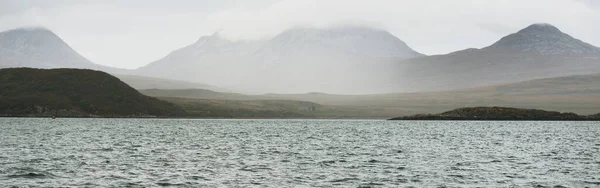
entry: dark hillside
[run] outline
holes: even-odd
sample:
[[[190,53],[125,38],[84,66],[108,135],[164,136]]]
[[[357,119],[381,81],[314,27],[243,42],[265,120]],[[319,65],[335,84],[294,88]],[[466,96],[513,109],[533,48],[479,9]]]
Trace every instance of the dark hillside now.
[[[48,116],[57,112],[59,116],[73,116],[77,117],[86,116],[119,117],[137,117],[160,116],[164,117],[180,115],[185,113],[183,109],[173,104],[143,95],[117,78],[104,72],[81,69],[43,69],[21,68],[0,69],[0,115],[7,116]]]

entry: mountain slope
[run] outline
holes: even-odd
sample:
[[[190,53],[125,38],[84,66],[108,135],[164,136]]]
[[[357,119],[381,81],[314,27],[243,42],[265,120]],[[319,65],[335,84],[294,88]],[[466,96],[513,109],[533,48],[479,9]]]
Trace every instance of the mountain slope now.
[[[118,79],[106,73],[98,71],[78,69],[54,69],[9,68],[0,70],[0,114],[14,116],[45,116],[57,113],[61,116],[99,116],[116,117],[133,116],[137,117],[152,116],[173,116],[185,113],[181,108],[167,102],[143,95]]]
[[[333,92],[351,92],[368,91],[377,92],[379,81],[387,79],[375,76],[387,70],[380,67],[384,64],[391,64],[397,60],[415,57],[422,55],[409,48],[405,43],[387,32],[368,28],[352,27],[317,29],[298,28],[289,30],[269,40],[253,41],[230,41],[217,34],[200,38],[196,43],[175,51],[163,58],[137,70],[138,74],[172,79],[194,81],[254,93],[279,92],[285,92],[289,93],[314,91]],[[295,87],[288,87],[291,83]]]
[[[588,74],[600,72],[600,48],[585,43],[562,32],[555,27],[548,24],[534,24],[518,32],[507,36],[490,46],[480,49],[469,49],[448,54],[416,58],[400,62],[394,66],[395,73],[399,91],[430,91],[456,89],[513,82],[542,78],[580,74]]]
[[[52,31],[44,28],[21,28],[7,31],[0,32],[0,68],[15,67],[50,68],[81,68],[108,71],[112,73],[121,72],[127,72],[124,70],[108,67],[92,63],[74,50]]]

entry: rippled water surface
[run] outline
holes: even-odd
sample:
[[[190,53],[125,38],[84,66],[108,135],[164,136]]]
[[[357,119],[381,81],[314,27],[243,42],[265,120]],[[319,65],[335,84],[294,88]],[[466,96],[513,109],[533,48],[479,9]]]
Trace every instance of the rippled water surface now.
[[[68,186],[107,187],[149,187],[164,186],[187,187],[446,187],[600,187],[600,122],[418,122],[396,121],[318,120],[163,120],[141,119],[30,119],[4,118],[0,120],[0,187],[21,186],[45,187]]]

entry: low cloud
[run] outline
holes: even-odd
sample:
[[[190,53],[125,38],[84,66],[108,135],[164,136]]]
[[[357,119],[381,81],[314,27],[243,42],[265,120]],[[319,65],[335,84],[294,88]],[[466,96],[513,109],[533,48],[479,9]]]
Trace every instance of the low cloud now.
[[[139,0],[124,1],[110,0],[59,0],[55,1],[27,0],[18,1],[0,0],[0,29],[5,30],[25,26],[44,26],[53,30],[75,49],[96,63],[119,67],[132,68],[139,67],[164,56],[170,52],[193,42],[203,35],[208,35],[220,30],[221,34],[233,40],[251,40],[271,37],[289,28],[299,26],[328,27],[341,24],[364,25],[388,30],[418,51],[427,54],[441,54],[472,47],[483,47],[494,42],[503,36],[516,31],[532,23],[545,22],[555,25],[564,31],[596,46],[600,46],[600,36],[596,34],[600,27],[600,12],[597,0],[488,0],[484,1],[464,0],[276,0],[258,0],[254,1],[232,0],[217,1],[205,0],[176,0],[172,1],[152,0],[143,1]]]
[[[600,17],[600,13],[590,7],[591,1],[555,0],[505,0],[487,1],[455,0],[451,1],[431,0],[409,1],[387,0],[354,1],[342,0],[284,0],[264,8],[251,10],[239,9],[222,10],[208,17],[209,23],[223,29],[221,33],[233,39],[241,39],[245,40],[269,37],[297,25],[306,25],[318,27],[322,27],[342,22],[355,22],[383,27],[407,42],[419,51],[429,54],[447,53],[456,50],[472,47],[482,47],[490,44],[501,37],[516,31],[532,23],[543,22],[551,23],[581,39],[600,45],[600,38],[593,32],[599,30],[597,22]]]

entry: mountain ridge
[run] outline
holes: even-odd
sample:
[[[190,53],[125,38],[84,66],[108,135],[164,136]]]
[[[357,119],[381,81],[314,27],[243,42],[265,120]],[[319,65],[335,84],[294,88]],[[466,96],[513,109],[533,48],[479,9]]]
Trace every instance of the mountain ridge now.
[[[301,93],[314,91],[330,93],[358,94],[449,90],[521,81],[540,78],[600,72],[600,49],[564,33],[551,24],[533,24],[508,35],[488,46],[480,49],[471,48],[442,55],[425,56],[411,49],[403,41],[383,30],[360,27],[337,27],[324,29],[306,28],[294,28],[286,31],[269,40],[245,41],[235,41],[227,39],[218,33],[201,37],[195,42],[141,68],[123,73],[119,70],[95,64],[79,54],[55,34],[44,28],[34,28],[16,29],[0,33],[0,68],[17,67],[53,68],[57,67],[76,68],[86,68],[104,71],[118,75],[134,75],[204,83],[247,93]],[[16,37],[6,37],[15,33],[20,34]],[[20,35],[30,36],[24,39]]]

